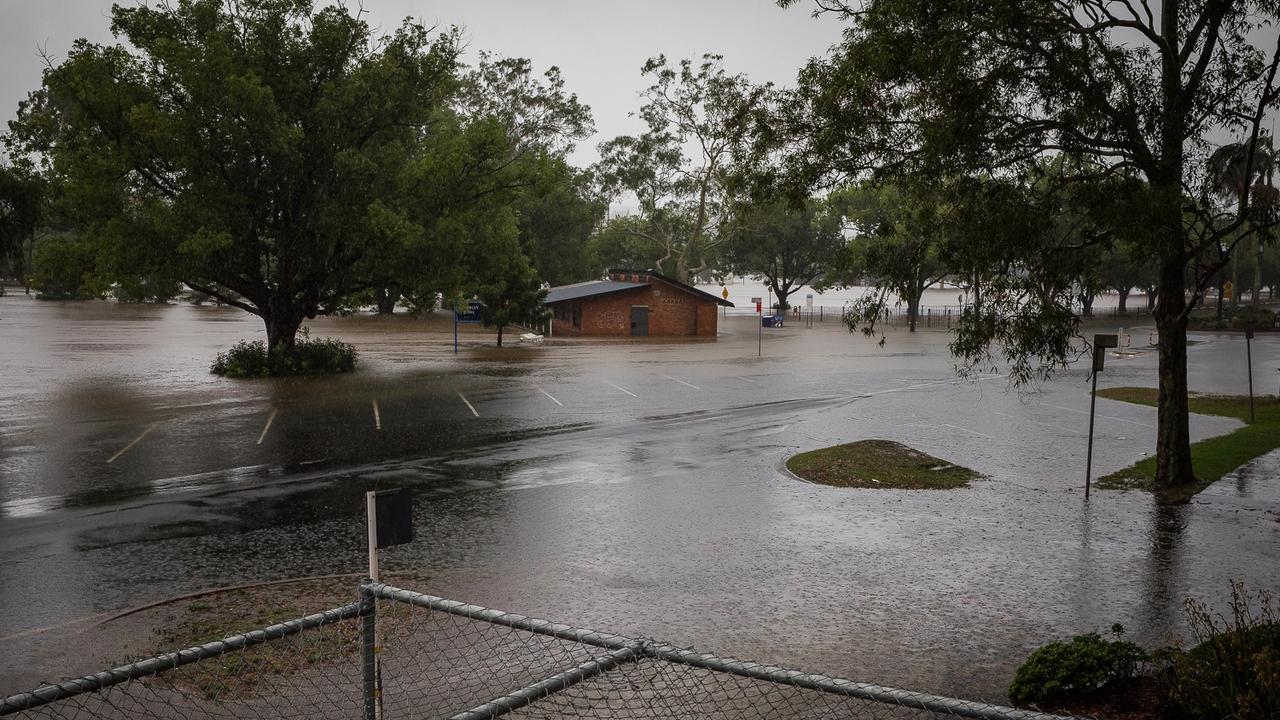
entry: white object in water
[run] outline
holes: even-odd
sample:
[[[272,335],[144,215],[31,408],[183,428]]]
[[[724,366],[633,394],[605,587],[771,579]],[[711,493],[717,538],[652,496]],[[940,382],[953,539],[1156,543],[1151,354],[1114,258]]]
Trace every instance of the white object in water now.
[[[528,333],[524,333],[519,336],[520,342],[541,343],[543,340],[543,335],[530,332]]]

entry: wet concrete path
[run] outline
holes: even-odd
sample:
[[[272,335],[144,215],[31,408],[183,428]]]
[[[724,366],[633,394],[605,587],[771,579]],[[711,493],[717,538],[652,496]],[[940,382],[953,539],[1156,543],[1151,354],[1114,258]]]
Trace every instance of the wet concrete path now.
[[[11,296],[0,303],[0,638],[216,584],[359,571],[363,565],[362,493],[374,487],[409,486],[416,492],[417,543],[387,552],[387,566],[433,572],[431,592],[567,622],[683,642],[713,651],[917,689],[999,698],[1019,658],[1044,640],[1121,623],[1148,646],[1177,639],[1186,595],[1221,603],[1231,578],[1275,590],[1280,584],[1280,458],[1275,453],[1210,488],[1185,507],[1160,508],[1141,493],[1100,493],[1086,505],[1081,490],[1088,396],[1084,368],[1073,368],[1029,396],[1007,391],[1004,377],[956,381],[942,332],[892,332],[884,348],[831,324],[767,331],[760,359],[750,318],[729,318],[714,342],[560,342],[495,350],[469,331],[456,358],[441,325],[405,317],[319,320],[312,330],[358,344],[363,368],[349,377],[230,382],[206,374],[214,352],[261,331],[253,319],[227,309],[41,303]],[[969,489],[951,492],[853,491],[801,484],[780,467],[796,451],[869,437],[895,439],[991,476]],[[1154,447],[1154,410],[1100,399],[1095,466],[1100,474],[1125,466]],[[1244,392],[1242,336],[1202,335],[1191,349],[1193,390]],[[1154,385],[1155,356],[1149,352],[1110,361],[1101,385]],[[1254,343],[1255,387],[1275,393],[1280,337]],[[1195,417],[1196,438],[1232,430],[1232,419]]]

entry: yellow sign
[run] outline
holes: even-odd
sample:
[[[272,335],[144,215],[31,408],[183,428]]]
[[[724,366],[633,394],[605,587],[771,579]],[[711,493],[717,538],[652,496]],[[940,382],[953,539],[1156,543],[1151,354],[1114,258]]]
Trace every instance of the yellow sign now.
[[[729,292],[727,288],[728,287],[723,287],[722,290],[722,295],[723,299],[727,300],[729,296]]]
[[[1234,284],[1231,280],[1227,280],[1222,287],[1222,297],[1225,299],[1231,299],[1233,295]]]

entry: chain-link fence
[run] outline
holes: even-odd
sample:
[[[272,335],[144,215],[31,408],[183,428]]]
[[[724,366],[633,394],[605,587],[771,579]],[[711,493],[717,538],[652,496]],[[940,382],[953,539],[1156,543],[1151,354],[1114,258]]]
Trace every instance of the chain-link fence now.
[[[332,610],[1,699],[0,715],[27,718],[356,718],[371,720],[410,718],[490,719],[495,718],[743,718],[747,719],[922,718],[957,717],[996,720],[1050,720],[1058,716],[907,691],[703,654],[665,643],[602,633],[507,613],[366,581],[360,585],[360,601]]]

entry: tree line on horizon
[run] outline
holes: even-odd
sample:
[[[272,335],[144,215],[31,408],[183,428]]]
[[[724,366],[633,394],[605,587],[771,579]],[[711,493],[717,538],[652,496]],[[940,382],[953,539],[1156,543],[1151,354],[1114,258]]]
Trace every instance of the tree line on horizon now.
[[[1005,366],[1018,384],[1047,378],[1081,356],[1081,319],[1099,291],[1146,290],[1159,334],[1158,485],[1192,483],[1187,406],[1186,333],[1191,313],[1228,280],[1255,305],[1277,282],[1277,153],[1262,124],[1280,105],[1280,49],[1252,41],[1280,22],[1280,8],[1262,1],[1163,2],[1157,10],[1107,1],[823,0],[814,11],[845,22],[842,42],[800,69],[794,88],[754,84],[712,54],[674,62],[658,55],[641,68],[651,84],[639,97],[643,132],[604,141],[591,168],[571,167],[568,151],[592,132],[591,111],[567,90],[556,68],[537,76],[529,62],[481,53],[474,67],[462,63],[459,31],[407,23],[381,37],[345,8],[288,0],[182,0],[162,7],[113,8],[111,23],[119,45],[77,42],[22,105],[5,138],[11,162],[1,173],[0,257],[47,294],[166,301],[184,288],[261,316],[270,347],[289,347],[304,319],[363,307],[428,309],[474,295],[498,326],[537,316],[544,286],[598,278],[609,265],[652,268],[685,282],[734,274],[761,278],[784,307],[800,287],[853,285],[868,277],[875,289],[845,311],[848,328],[874,334],[887,303],[902,301],[914,323],[923,291],[945,278],[964,284],[973,300],[954,327],[951,349],[963,371]],[[607,208],[620,197],[634,202],[635,212],[609,218]]]

